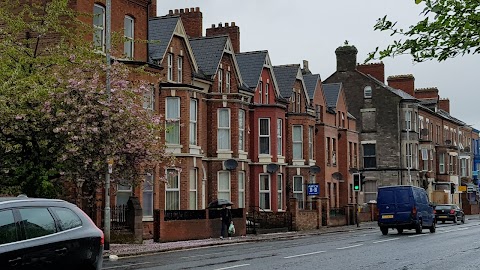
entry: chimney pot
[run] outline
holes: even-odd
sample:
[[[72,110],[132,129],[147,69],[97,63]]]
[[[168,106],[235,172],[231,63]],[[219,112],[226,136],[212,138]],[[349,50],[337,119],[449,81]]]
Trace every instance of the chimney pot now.
[[[229,27],[229,23],[227,21],[225,24],[225,27]]]
[[[236,26],[234,21],[233,23],[232,21],[231,25],[232,27]]]
[[[175,9],[175,14],[179,14],[179,10],[177,9]]]
[[[173,15],[173,10],[169,10],[169,15]]]
[[[220,28],[222,28],[222,23],[219,23],[218,26]]]
[[[213,24],[212,23],[211,28],[215,28],[216,26],[217,25]]]
[[[180,9],[180,13],[183,14],[184,12],[185,14],[184,9]]]
[[[195,7],[195,12],[199,12],[200,10],[200,8],[199,7]]]
[[[196,10],[193,8],[194,7],[190,8],[190,12],[194,12]]]

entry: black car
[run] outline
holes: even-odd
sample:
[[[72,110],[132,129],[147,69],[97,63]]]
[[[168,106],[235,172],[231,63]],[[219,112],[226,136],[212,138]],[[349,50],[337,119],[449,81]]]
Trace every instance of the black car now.
[[[101,269],[103,260],[103,249],[104,237],[103,233],[83,211],[76,206],[63,200],[53,199],[37,199],[24,197],[13,198],[0,198],[0,265],[2,270],[9,269]]]
[[[465,224],[465,215],[462,209],[455,204],[440,204],[435,206],[435,212],[436,220],[438,221],[442,221],[442,223],[445,223],[445,221],[452,221],[456,224],[459,220],[460,221]]]

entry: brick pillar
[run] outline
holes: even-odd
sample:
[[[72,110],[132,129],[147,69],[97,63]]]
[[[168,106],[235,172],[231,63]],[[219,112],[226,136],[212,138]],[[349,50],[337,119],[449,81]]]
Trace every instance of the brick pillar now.
[[[291,215],[292,221],[292,230],[296,231],[297,229],[296,218],[298,214],[299,209],[298,208],[298,203],[297,199],[292,197],[292,198],[289,199],[289,208],[288,208]]]
[[[322,209],[325,213],[326,211],[326,223],[328,227],[329,221],[329,212],[330,208],[329,203],[329,198],[327,197],[321,197],[320,199],[321,201]],[[323,216],[322,217],[323,219]]]
[[[138,198],[139,197],[130,197],[127,203],[127,224],[134,234],[134,238],[136,243],[142,243],[143,241],[143,223],[142,219],[143,217],[143,213],[140,202]]]
[[[322,208],[321,201],[319,197],[315,197],[311,200],[313,200],[315,204],[315,206],[317,217],[317,229],[320,229],[322,223],[321,219],[322,211],[321,213]]]

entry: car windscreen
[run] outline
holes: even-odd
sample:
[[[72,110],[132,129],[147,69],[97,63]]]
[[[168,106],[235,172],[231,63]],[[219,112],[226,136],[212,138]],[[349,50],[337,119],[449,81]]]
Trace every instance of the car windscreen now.
[[[453,209],[453,206],[449,205],[438,205],[434,208],[437,210],[448,210]]]

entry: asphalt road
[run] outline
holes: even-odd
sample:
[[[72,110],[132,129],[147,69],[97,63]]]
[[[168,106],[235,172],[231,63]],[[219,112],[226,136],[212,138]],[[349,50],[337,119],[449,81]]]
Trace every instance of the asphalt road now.
[[[379,230],[366,230],[318,235],[285,240],[275,240],[263,242],[252,242],[168,252],[143,256],[121,258],[115,262],[105,261],[103,269],[145,269],[154,270],[197,269],[202,270],[245,269],[336,269],[396,269],[400,270],[419,269],[433,269],[437,270],[448,269],[480,269],[480,220],[469,220],[464,224],[438,224],[436,233],[431,233],[425,228],[422,234],[416,234],[412,231],[406,230],[403,234],[399,234],[394,230],[390,230],[388,235],[383,236]]]

